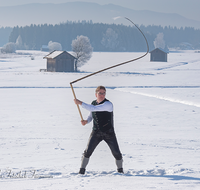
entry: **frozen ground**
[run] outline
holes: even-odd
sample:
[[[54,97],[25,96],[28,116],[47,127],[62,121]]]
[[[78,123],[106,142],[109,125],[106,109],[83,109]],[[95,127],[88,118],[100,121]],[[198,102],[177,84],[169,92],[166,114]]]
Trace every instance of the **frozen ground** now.
[[[73,102],[73,97],[69,83],[90,73],[121,62],[137,57],[143,53],[94,53],[92,59],[76,73],[58,73],[38,72],[46,67],[46,59],[42,59],[47,53],[36,51],[20,51],[18,55],[0,55],[0,148],[1,152],[0,161],[0,183],[1,189],[16,190],[32,190],[97,189],[128,189],[137,189],[141,190],[151,189],[178,190],[182,189],[197,190],[200,186],[200,87],[200,54],[193,51],[174,52],[169,54],[167,63],[155,62],[149,62],[149,55],[140,60],[91,77],[74,84],[74,88],[78,98],[89,103],[95,98],[94,94],[95,86],[104,85],[108,88],[106,97],[114,103],[115,128],[121,150],[123,154],[125,174],[117,174],[114,160],[107,145],[103,142],[98,146],[91,158],[85,176],[78,175],[82,153],[86,145],[92,127],[91,123],[84,127],[80,125],[80,117],[77,109]],[[83,117],[87,117],[88,112],[82,109]]]

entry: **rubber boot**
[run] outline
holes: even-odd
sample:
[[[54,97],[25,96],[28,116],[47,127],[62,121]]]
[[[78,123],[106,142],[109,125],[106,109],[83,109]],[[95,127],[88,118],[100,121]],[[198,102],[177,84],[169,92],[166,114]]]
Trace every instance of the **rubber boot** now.
[[[124,173],[123,170],[123,165],[122,167],[123,159],[119,160],[116,160],[117,170],[119,173]]]
[[[83,156],[82,158],[81,167],[79,173],[80,174],[85,174],[85,170],[87,169],[85,169],[89,161],[89,158],[87,158]]]

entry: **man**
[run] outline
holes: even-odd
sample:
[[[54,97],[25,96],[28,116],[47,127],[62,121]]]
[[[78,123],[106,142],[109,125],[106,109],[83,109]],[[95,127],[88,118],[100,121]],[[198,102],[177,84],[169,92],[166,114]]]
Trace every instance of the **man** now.
[[[93,101],[91,105],[83,102],[77,99],[74,99],[75,104],[80,105],[85,109],[89,111],[90,111],[90,115],[88,116],[87,120],[83,120],[81,121],[82,125],[85,125],[93,120],[93,129],[91,134],[89,140],[88,144],[83,154],[81,166],[79,173],[80,174],[84,174],[90,157],[98,144],[103,140],[107,143],[112,153],[116,160],[117,169],[119,173],[123,173],[122,161],[122,155],[120,151],[114,130],[113,121],[113,105],[110,101],[105,98],[106,93],[106,89],[104,86],[100,86],[96,88],[95,94],[97,99]]]

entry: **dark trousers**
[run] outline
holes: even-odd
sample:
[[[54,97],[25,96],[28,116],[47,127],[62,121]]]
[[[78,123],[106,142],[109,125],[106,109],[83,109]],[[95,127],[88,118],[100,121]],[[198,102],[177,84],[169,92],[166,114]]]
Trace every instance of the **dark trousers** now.
[[[111,129],[107,132],[95,131],[93,130],[90,136],[88,144],[86,150],[84,152],[84,156],[87,158],[89,158],[92,154],[95,149],[99,143],[103,140],[106,142],[111,150],[112,153],[116,160],[120,160],[122,159],[122,155],[119,149],[119,148],[115,133],[113,129]]]

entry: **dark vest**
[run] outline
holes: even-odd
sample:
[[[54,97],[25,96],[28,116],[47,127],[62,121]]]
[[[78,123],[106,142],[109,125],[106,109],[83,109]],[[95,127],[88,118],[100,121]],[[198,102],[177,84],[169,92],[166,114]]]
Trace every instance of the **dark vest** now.
[[[93,130],[99,130],[103,132],[105,132],[112,128],[113,128],[113,112],[103,111],[101,112],[92,112],[93,122]],[[102,104],[106,101],[110,101],[106,99],[103,100],[105,101],[103,101],[98,104],[96,100],[92,102],[92,105],[97,105]]]

